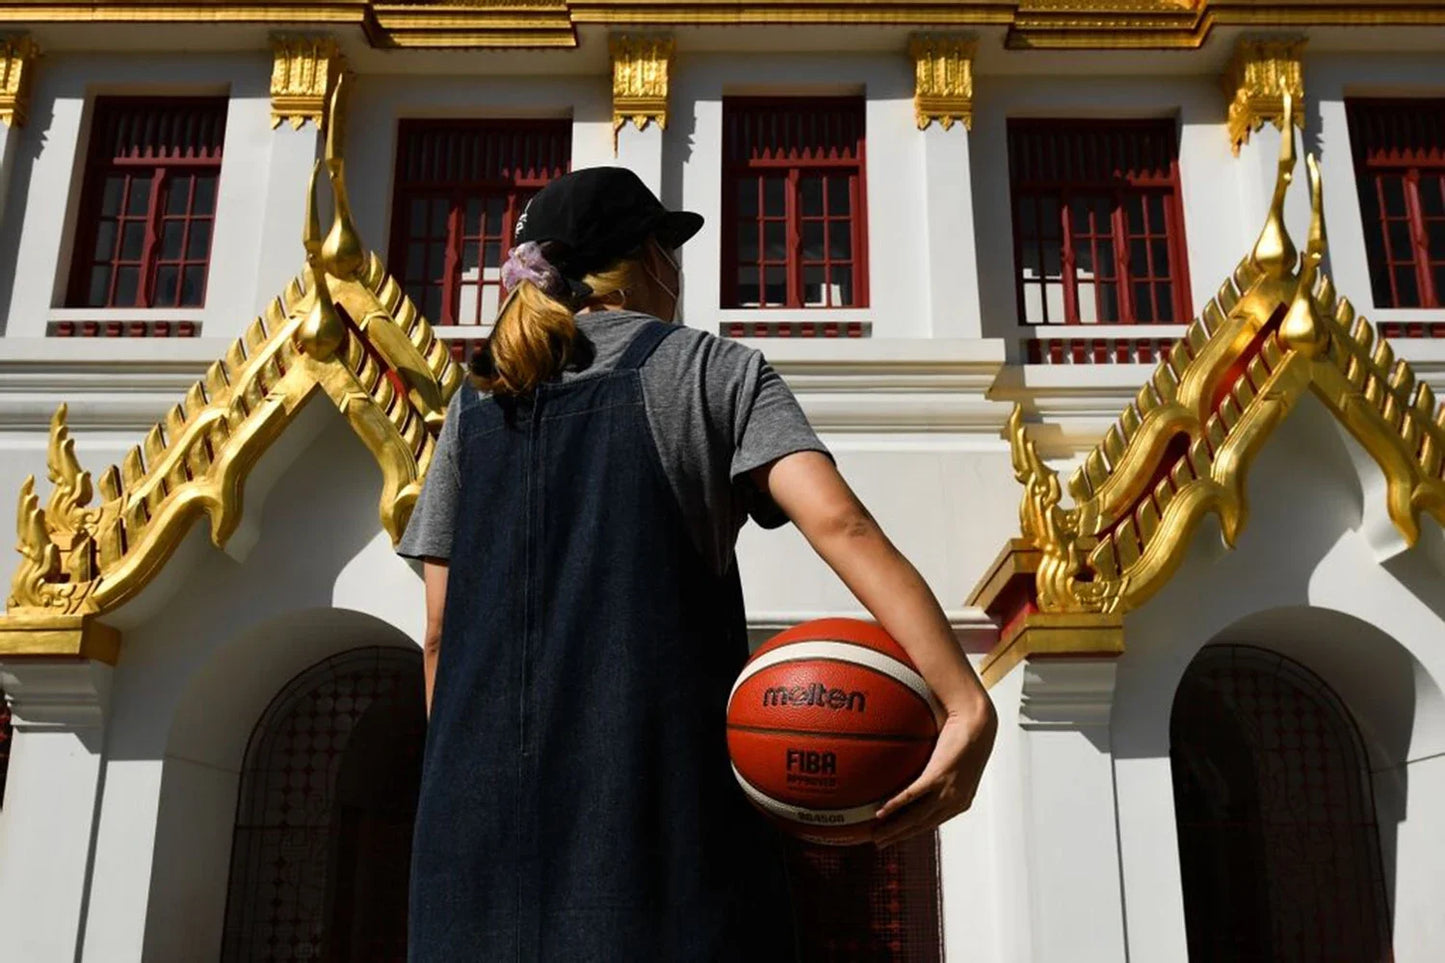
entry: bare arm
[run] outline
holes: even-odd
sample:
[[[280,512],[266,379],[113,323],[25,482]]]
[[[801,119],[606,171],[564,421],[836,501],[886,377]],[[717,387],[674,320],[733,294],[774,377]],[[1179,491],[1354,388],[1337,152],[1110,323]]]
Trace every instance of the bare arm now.
[[[423,646],[423,662],[426,710],[429,719],[430,714],[437,662],[441,642],[442,622],[449,569],[447,561],[429,558],[424,560],[423,569],[425,591],[426,625]]]
[[[936,748],[922,776],[880,810],[881,823],[875,839],[882,846],[930,829],[969,807],[991,750],[997,722],[991,699],[959,647],[942,608],[917,570],[894,546],[827,457],[813,450],[790,454],[750,473],[755,484],[770,494],[814,548],[883,627],[906,650],[947,713]]]

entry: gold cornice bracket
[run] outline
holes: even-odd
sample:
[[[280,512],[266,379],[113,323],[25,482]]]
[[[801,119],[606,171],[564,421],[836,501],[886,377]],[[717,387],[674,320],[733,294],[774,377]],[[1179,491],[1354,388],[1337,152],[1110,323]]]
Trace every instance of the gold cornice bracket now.
[[[39,54],[39,47],[29,35],[21,34],[0,38],[0,120],[10,127],[22,127],[27,123],[36,59]]]
[[[1293,123],[1302,128],[1304,95],[1302,55],[1306,40],[1300,36],[1285,37],[1241,38],[1222,78],[1224,92],[1229,98],[1227,128],[1233,153],[1238,157],[1242,145],[1248,142],[1251,131],[1260,130],[1267,121],[1282,130],[1287,115],[1283,95],[1288,94],[1297,103]]]
[[[640,131],[651,121],[655,121],[660,129],[666,129],[670,73],[675,47],[675,39],[670,35],[649,34],[645,35],[614,34],[608,38],[613,77],[613,112],[614,152],[619,131],[630,120]]]
[[[273,129],[284,120],[289,120],[294,129],[299,129],[306,120],[311,120],[319,130],[326,126],[328,98],[346,64],[333,37],[326,36],[312,36],[277,34],[270,37],[274,57],[271,83],[271,120]]]
[[[936,120],[944,130],[950,129],[956,121],[961,121],[965,129],[971,129],[973,89],[972,64],[977,48],[977,40],[970,35],[946,34],[915,34],[909,38],[908,52],[915,66],[915,94],[914,99],[917,127],[922,131]]]

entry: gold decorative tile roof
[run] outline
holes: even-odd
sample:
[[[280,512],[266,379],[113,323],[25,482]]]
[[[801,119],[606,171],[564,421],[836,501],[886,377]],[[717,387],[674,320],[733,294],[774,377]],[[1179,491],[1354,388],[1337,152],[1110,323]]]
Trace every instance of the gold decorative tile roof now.
[[[1231,546],[1247,519],[1246,470],[1278,424],[1306,392],[1312,392],[1378,462],[1386,478],[1389,515],[1408,543],[1416,541],[1422,512],[1445,523],[1445,414],[1430,389],[1333,287],[1319,269],[1326,245],[1319,170],[1313,156],[1307,158],[1312,215],[1308,244],[1301,257],[1284,228],[1282,210],[1296,165],[1292,100],[1286,96],[1282,145],[1276,184],[1263,232],[1251,251],[1067,484],[1073,505],[1066,508],[1057,474],[1040,459],[1016,409],[1009,424],[1015,474],[1025,489],[1020,511],[1025,551],[1036,552],[1033,599],[1025,607],[1044,613],[1122,613],[1144,604],[1175,572],[1201,519],[1210,511],[1219,517],[1225,539]]]
[[[51,494],[43,509],[32,476],[21,488],[17,524],[22,561],[12,580],[5,617],[0,618],[0,655],[79,654],[87,624],[135,596],[156,576],[197,517],[208,517],[212,542],[223,547],[241,520],[245,479],[260,457],[282,435],[304,404],[322,394],[335,405],[379,463],[383,478],[379,522],[395,541],[401,536],[431,458],[447,402],[464,377],[445,347],[375,254],[365,251],[352,226],[339,145],[342,126],[337,108],[344,82],[333,90],[325,165],[335,202],[333,225],[323,240],[314,207],[316,169],[307,206],[304,270],[133,450],[93,481],[77,460],[62,404],[52,420],[48,459]],[[115,645],[101,646],[113,660]],[[90,505],[98,487],[100,503]]]
[[[987,0],[508,0],[504,3],[481,0],[273,0],[269,2],[160,2],[156,0],[0,0],[0,24],[38,25],[74,22],[263,24],[288,29],[300,27],[357,27],[371,47],[474,48],[577,47],[577,28],[589,24],[631,29],[688,25],[809,24],[904,25],[930,28],[1007,27],[1006,46],[1022,49],[1198,48],[1215,27],[1298,28],[1313,26],[1424,26],[1445,24],[1445,9],[1438,0]]]

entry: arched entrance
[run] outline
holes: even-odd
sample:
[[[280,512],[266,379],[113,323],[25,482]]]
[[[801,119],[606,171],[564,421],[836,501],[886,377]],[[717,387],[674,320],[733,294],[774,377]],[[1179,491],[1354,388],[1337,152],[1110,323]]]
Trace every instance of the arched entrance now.
[[[1265,649],[1237,644],[1205,647],[1186,670],[1175,697],[1170,724],[1171,757],[1189,956],[1192,963],[1230,963],[1346,960],[1376,963],[1392,959],[1389,916],[1367,757],[1357,727],[1342,701],[1318,676],[1295,661]]]
[[[246,752],[238,801],[222,950],[222,961],[316,960],[325,963],[402,963],[405,959],[407,879],[425,725],[420,652],[379,646],[354,649],[329,658],[300,673],[273,699],[256,726]]]

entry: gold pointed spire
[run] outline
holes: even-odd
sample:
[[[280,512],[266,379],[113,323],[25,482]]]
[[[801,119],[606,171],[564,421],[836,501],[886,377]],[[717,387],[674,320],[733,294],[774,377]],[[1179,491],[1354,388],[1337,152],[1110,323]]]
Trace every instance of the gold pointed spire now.
[[[1286,278],[1294,269],[1299,254],[1285,227],[1283,212],[1284,201],[1292,181],[1296,158],[1294,136],[1293,99],[1288,90],[1282,88],[1284,118],[1276,181],[1265,224],[1251,254],[1251,261],[1269,277],[1278,280]]]
[[[315,298],[296,332],[296,341],[301,350],[318,361],[329,360],[345,338],[345,325],[336,309],[327,280],[324,255],[315,203],[316,182],[321,162],[314,164],[309,183],[305,227],[303,233],[303,245],[306,251],[305,281]]]
[[[1322,208],[1322,184],[1317,162],[1313,153],[1306,157],[1307,172],[1311,194],[1311,220],[1308,240],[1296,291],[1280,330],[1281,337],[1291,346],[1306,356],[1314,357],[1327,346],[1329,334],[1319,314],[1314,291],[1326,246]]]
[[[365,262],[365,252],[353,223],[344,178],[344,95],[349,75],[343,74],[338,80],[331,95],[325,153],[325,164],[328,172],[334,199],[334,212],[332,226],[321,248],[321,262],[334,277],[348,280],[357,278]]]

